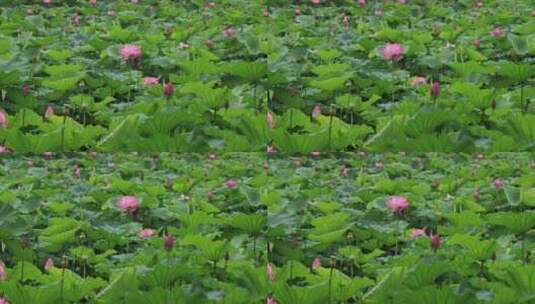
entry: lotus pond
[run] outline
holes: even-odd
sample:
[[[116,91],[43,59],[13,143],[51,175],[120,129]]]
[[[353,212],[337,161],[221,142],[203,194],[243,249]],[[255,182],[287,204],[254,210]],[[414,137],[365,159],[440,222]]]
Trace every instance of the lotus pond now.
[[[535,155],[526,153],[504,154],[349,154],[267,158],[264,153],[243,153],[203,156],[195,154],[48,154],[32,156],[5,156],[0,161],[0,301],[13,304],[100,303],[267,303],[271,304],[378,303],[532,303],[535,292],[533,254],[535,250]]]
[[[391,1],[313,0],[309,1],[265,0],[110,1],[80,0],[15,1],[0,0],[0,151],[33,152],[57,151],[258,152],[268,149],[288,153],[320,151],[411,151],[416,152],[533,151],[535,139],[534,77],[535,33],[535,8],[532,0],[478,1],[470,0],[448,1],[411,0]]]

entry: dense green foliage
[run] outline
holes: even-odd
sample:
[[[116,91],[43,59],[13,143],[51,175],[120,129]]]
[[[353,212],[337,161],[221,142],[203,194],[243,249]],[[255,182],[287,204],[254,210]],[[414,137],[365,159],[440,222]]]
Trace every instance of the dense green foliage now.
[[[198,155],[161,154],[155,155],[118,154],[114,155],[57,155],[3,158],[0,162],[0,260],[6,268],[0,270],[0,293],[13,304],[98,303],[261,303],[270,298],[280,304],[309,303],[494,303],[499,304],[532,303],[535,292],[533,266],[535,215],[535,164],[530,154],[506,154],[481,156],[428,154],[420,156],[407,156],[403,154],[363,155],[344,154],[330,157],[265,158],[263,154],[231,154],[214,159]],[[405,196],[409,207],[402,213],[392,213],[387,202],[391,196]],[[118,200],[125,195],[136,196],[140,204],[132,213],[118,207]],[[162,236],[168,234],[175,238],[174,246],[166,250]],[[154,229],[154,235],[145,239],[139,235],[142,228]],[[440,243],[431,245],[430,234],[440,236]],[[425,229],[425,235],[410,237],[415,229]],[[43,266],[50,257],[56,267]]]
[[[364,149],[372,151],[533,151],[535,139],[533,56],[535,52],[535,22],[531,0],[482,1],[481,8],[472,0],[450,1],[411,0],[404,4],[394,1],[370,1],[361,8],[356,1],[324,0],[319,5],[308,1],[220,0],[211,5],[205,0],[174,1],[143,0],[136,4],[125,1],[64,1],[54,0],[46,6],[39,1],[1,1],[0,30],[0,111],[6,112],[8,125],[0,128],[0,144],[18,152],[73,151],[175,151],[179,152],[232,151],[264,151],[269,143],[280,152],[342,151]],[[393,42],[401,44],[405,53],[397,60],[385,60],[381,55],[382,47]],[[126,43],[141,47],[142,56],[131,60],[121,59],[120,50]],[[433,99],[430,93],[431,82],[440,83],[440,92]],[[157,85],[143,85],[144,77],[159,77]],[[425,77],[424,84],[410,85],[413,77]],[[265,122],[268,111],[273,113],[273,129]],[[174,92],[165,93],[163,83],[173,85]],[[311,117],[312,108],[321,108],[321,114]],[[48,105],[55,112],[44,114]]]

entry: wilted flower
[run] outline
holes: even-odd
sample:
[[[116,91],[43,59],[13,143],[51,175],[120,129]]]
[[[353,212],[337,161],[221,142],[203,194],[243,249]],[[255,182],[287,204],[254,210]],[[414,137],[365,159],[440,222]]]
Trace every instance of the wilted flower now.
[[[44,267],[45,271],[50,271],[54,266],[54,262],[52,258],[48,258],[46,262],[45,263]]]
[[[113,10],[108,10],[107,13],[108,16],[115,16],[116,14],[117,13]]]
[[[173,249],[174,245],[175,239],[172,235],[168,234],[166,234],[163,239],[164,239],[164,246],[165,250],[170,251]]]
[[[80,178],[81,174],[81,168],[76,164],[72,167],[72,171],[73,177],[78,178]]]
[[[441,244],[441,239],[438,233],[436,234],[432,234],[430,238],[430,244],[432,249],[436,251],[439,248]]]
[[[312,157],[317,157],[321,156],[321,152],[317,151],[313,151],[310,153]]]
[[[349,16],[345,15],[342,18],[342,24],[346,27],[348,27],[350,23],[350,19]]]
[[[399,61],[405,52],[404,48],[401,44],[395,43],[387,43],[384,47],[380,49],[380,51],[382,55],[385,60],[394,61]]]
[[[440,94],[441,89],[440,84],[438,81],[433,81],[431,85],[430,92],[431,97],[434,99],[438,98],[438,97]]]
[[[480,46],[480,40],[478,38],[474,38],[472,41],[472,45],[477,48],[478,47]]]
[[[426,235],[425,230],[426,229],[422,229],[416,228],[411,231],[411,238],[415,238],[420,236],[424,236]]]
[[[52,106],[50,105],[48,105],[45,111],[44,117],[47,119],[50,119],[53,115],[54,117],[54,111]]]
[[[143,80],[143,84],[146,86],[152,86],[158,84],[159,80],[159,78],[155,77],[145,77]]]
[[[1,260],[0,263],[0,282],[2,281],[6,281],[7,279],[7,273],[5,269],[5,265]]]
[[[504,31],[500,28],[502,27],[496,27],[491,31],[491,35],[497,38],[500,38],[502,36],[503,32]]]
[[[140,47],[136,45],[132,44],[126,44],[121,47],[119,51],[121,56],[124,60],[136,59],[141,56],[142,53]]]
[[[33,15],[33,9],[31,8],[27,8],[26,10],[26,14],[29,16]]]
[[[154,235],[154,231],[153,230],[149,228],[145,228],[145,229],[140,230],[138,235],[139,235],[140,238],[145,239],[152,237]]]
[[[340,176],[347,177],[349,172],[349,168],[348,167],[344,165],[345,166],[342,166],[340,174],[342,175]]]
[[[230,189],[232,189],[236,188],[237,184],[237,182],[235,180],[231,179],[225,182],[225,186]]]
[[[383,169],[384,167],[384,163],[380,162],[375,162],[374,165],[375,168],[379,169]]]
[[[212,160],[212,161],[217,159],[217,155],[215,154],[209,154],[208,156],[208,160]]]
[[[215,6],[215,2],[211,1],[207,3],[206,6],[206,7],[210,8],[214,8]]]
[[[236,32],[235,28],[231,27],[227,27],[223,32],[223,36],[229,38],[234,37],[236,33]]]
[[[409,207],[409,203],[406,197],[400,196],[391,196],[387,202],[387,206],[393,214],[401,214],[405,212],[408,208]]]
[[[266,267],[267,274],[269,281],[273,282],[275,279],[275,275],[273,271],[273,267],[271,263],[268,263]]]
[[[320,267],[321,267],[321,261],[319,257],[315,257],[311,265],[311,267],[314,271],[315,270]]]
[[[8,123],[7,119],[7,115],[2,111],[0,111],[0,126],[2,126],[7,127]]]
[[[294,8],[294,13],[297,17],[298,16],[302,14],[302,12],[300,8],[296,8],[295,10]]]
[[[504,182],[502,180],[498,179],[494,179],[492,183],[493,187],[497,190],[499,190],[503,188],[504,186]]]
[[[123,196],[118,200],[117,205],[117,207],[123,212],[130,214],[132,214],[137,210],[139,205],[138,200],[135,196]]]

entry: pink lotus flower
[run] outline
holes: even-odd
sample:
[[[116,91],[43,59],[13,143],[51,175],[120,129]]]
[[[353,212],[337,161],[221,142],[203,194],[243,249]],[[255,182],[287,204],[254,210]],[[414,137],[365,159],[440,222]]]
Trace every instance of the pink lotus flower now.
[[[358,4],[362,7],[364,7],[366,4],[366,0],[358,0]]]
[[[266,300],[266,304],[277,304],[277,302],[272,296],[268,296]]]
[[[46,151],[47,152],[43,152],[43,154],[44,158],[48,160],[52,159],[53,155],[54,157],[54,152]]]
[[[51,4],[51,0],[43,0],[43,4],[47,5],[50,4]]]
[[[426,234],[425,229],[421,229],[417,228],[411,231],[411,238],[416,238],[421,236],[425,236]]]
[[[436,234],[432,234],[430,238],[430,244],[431,248],[435,251],[440,247],[441,243],[441,239],[438,233]]]
[[[140,230],[138,236],[142,239],[147,239],[153,236],[155,231],[149,228],[145,228],[145,229]]]
[[[138,199],[134,196],[124,196],[120,197],[117,203],[117,207],[123,212],[127,213],[128,214],[132,214],[138,209],[139,205]]]
[[[267,124],[270,129],[274,128],[273,114],[272,112],[268,110],[267,112],[266,119]]]
[[[232,27],[227,27],[223,32],[223,36],[229,38],[234,37],[236,34],[236,30]]]
[[[319,257],[315,257],[315,258],[312,263],[311,266],[312,269],[315,270],[320,267],[321,267],[321,261]]]
[[[274,145],[267,145],[266,148],[266,153],[268,154],[272,154],[276,153],[276,149],[272,146]]]
[[[321,108],[317,105],[313,108],[312,113],[312,118],[317,119],[321,113]]]
[[[0,154],[6,154],[10,152],[9,148],[8,148],[4,146],[0,145]]]
[[[321,4],[321,0],[311,0],[311,3],[316,5]]]
[[[131,0],[130,2],[134,4],[138,4],[139,2],[139,0]]]
[[[7,279],[7,273],[5,269],[5,265],[1,260],[0,263],[0,282],[2,281],[6,281]]]
[[[208,2],[206,5],[206,7],[210,8],[214,8],[215,6],[215,2],[211,1],[212,2]]]
[[[263,10],[262,15],[265,17],[269,17],[269,15],[270,15],[268,10]]]
[[[382,10],[378,9],[377,8],[374,12],[375,16],[382,16]]]
[[[8,124],[7,117],[6,113],[2,111],[0,111],[0,126],[7,127]]]
[[[273,282],[275,279],[275,275],[273,269],[273,267],[271,263],[268,263],[266,268],[267,274],[269,281]]]
[[[503,188],[504,186],[504,182],[502,180],[498,179],[494,179],[492,183],[493,187],[497,190],[499,190]]]
[[[44,266],[45,271],[47,271],[47,272],[51,270],[54,266],[54,262],[52,258],[48,258]]]
[[[164,239],[164,246],[165,250],[170,251],[173,249],[175,241],[175,239],[172,235],[168,234],[166,234],[163,239]]]
[[[440,84],[438,81],[433,81],[431,85],[430,92],[431,97],[434,99],[438,98],[438,97],[440,94],[441,89]]]
[[[145,77],[143,80],[143,84],[146,86],[152,86],[158,84],[159,80],[159,78],[155,77]]]
[[[398,0],[398,2],[402,4],[406,4],[407,2],[407,0]]]
[[[27,8],[26,10],[26,14],[29,16],[33,15],[33,9],[31,8]]]
[[[321,152],[317,151],[314,151],[310,153],[312,157],[319,157],[321,156]]]
[[[167,83],[165,84],[164,85],[164,95],[168,98],[169,98],[173,95],[174,89],[173,85],[171,83]]]
[[[496,27],[491,31],[491,35],[495,37],[496,38],[500,38],[502,36],[503,32],[503,29],[502,31],[501,27]]]
[[[10,303],[6,298],[0,297],[0,304],[10,304]]]
[[[92,5],[96,5],[97,4],[97,0],[89,0],[89,4]]]
[[[387,43],[384,47],[380,49],[380,51],[382,55],[385,60],[394,61],[399,61],[405,52],[404,48],[401,44],[395,43]]]
[[[393,214],[402,214],[408,209],[409,205],[409,203],[406,197],[400,196],[393,196],[391,197],[390,197],[387,203],[387,206]]]
[[[230,189],[232,189],[236,188],[237,184],[237,182],[235,180],[231,179],[225,182],[225,186]]]
[[[414,86],[419,86],[426,83],[427,80],[426,77],[416,76],[411,79],[411,85]]]
[[[50,119],[55,114],[52,106],[50,105],[48,105],[45,111],[44,116],[46,119]]]
[[[125,44],[127,45],[123,45],[120,49],[119,52],[123,60],[137,59],[137,58],[141,56],[142,53],[140,47],[136,45],[132,44]]]

